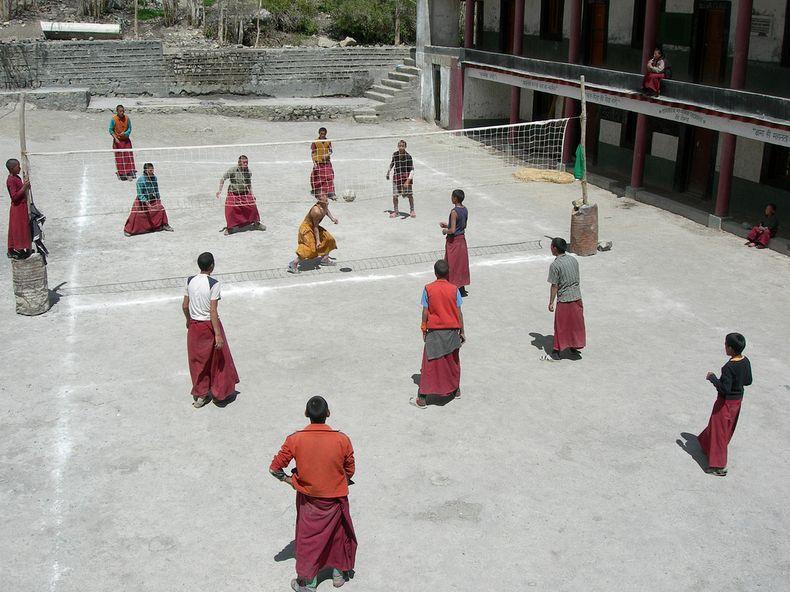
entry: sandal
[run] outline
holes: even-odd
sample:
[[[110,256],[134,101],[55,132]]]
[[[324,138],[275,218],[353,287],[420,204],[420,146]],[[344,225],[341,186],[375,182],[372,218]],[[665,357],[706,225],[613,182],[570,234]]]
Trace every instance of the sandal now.
[[[409,404],[419,409],[423,410],[427,408],[427,404],[423,403],[422,405],[418,403],[420,396],[419,398],[419,394],[417,397],[410,397]]]

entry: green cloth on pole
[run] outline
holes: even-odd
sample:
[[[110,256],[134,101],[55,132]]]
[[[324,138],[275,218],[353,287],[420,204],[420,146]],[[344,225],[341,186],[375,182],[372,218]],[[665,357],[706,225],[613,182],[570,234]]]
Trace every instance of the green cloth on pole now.
[[[585,169],[585,160],[583,148],[580,143],[576,150],[574,169],[574,177],[578,180],[584,179]]]

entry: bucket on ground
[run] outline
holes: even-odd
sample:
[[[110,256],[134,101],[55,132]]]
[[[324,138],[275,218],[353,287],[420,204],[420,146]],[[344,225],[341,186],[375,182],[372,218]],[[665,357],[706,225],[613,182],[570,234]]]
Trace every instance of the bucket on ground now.
[[[12,260],[13,285],[17,314],[32,316],[41,314],[47,311],[51,306],[49,294],[46,265],[42,256],[37,252],[24,260]]]
[[[573,212],[571,217],[570,246],[570,251],[575,254],[581,256],[587,256],[596,254],[598,242],[598,211],[597,204],[583,205]]]

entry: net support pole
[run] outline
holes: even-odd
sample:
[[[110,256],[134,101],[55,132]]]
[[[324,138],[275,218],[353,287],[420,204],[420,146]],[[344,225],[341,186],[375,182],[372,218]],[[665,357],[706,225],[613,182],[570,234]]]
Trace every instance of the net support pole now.
[[[138,40],[138,0],[134,0],[134,38]]]
[[[588,205],[587,180],[586,142],[587,115],[586,98],[585,80],[584,76],[580,76],[580,83],[581,105],[581,117],[580,121],[581,131],[581,151],[584,164],[583,169],[583,176],[581,181],[583,205]]]
[[[570,251],[580,256],[587,256],[596,254],[598,245],[598,211],[597,204],[590,205],[588,201],[586,147],[586,130],[587,116],[585,78],[580,76],[581,110],[580,124],[581,128],[581,156],[584,164],[581,182],[582,190],[582,199],[573,203],[574,207],[571,215],[570,236]]]
[[[43,256],[39,253],[34,253],[24,259],[15,259],[12,263],[12,278],[16,309],[16,313],[21,315],[30,316],[41,314],[49,310],[51,303],[48,286],[46,266]],[[20,91],[19,135],[20,149],[20,165],[25,178],[30,180],[30,168],[26,140],[26,93]],[[32,192],[29,187],[26,192],[26,198],[29,211],[32,200]]]
[[[30,179],[30,171],[29,160],[26,141],[26,93],[20,90],[20,100],[19,104],[20,108],[19,119],[19,139],[20,147],[21,167],[23,174],[23,178]],[[31,189],[27,189],[26,194],[28,209],[32,200],[32,193]]]

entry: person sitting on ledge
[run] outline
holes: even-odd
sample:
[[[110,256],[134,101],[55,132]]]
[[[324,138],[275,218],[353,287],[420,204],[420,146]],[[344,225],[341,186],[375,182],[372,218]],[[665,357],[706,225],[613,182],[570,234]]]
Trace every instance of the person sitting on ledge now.
[[[758,226],[753,227],[747,237],[747,242],[744,244],[749,247],[756,247],[759,249],[763,249],[767,247],[771,239],[776,235],[778,228],[778,219],[776,215],[776,206],[773,202],[766,205],[764,215],[764,219],[760,222]]]
[[[666,66],[664,58],[663,50],[657,47],[654,51],[652,58],[647,63],[647,71],[643,79],[642,88],[643,93],[649,96],[659,97],[661,89],[661,82],[666,76]]]

